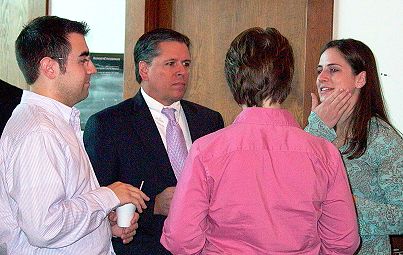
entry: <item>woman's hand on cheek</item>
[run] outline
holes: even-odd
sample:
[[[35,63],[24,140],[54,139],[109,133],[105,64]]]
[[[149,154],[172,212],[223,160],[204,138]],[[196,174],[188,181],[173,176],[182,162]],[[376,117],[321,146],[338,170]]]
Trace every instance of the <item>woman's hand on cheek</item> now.
[[[329,128],[333,128],[338,122],[341,118],[343,116],[351,114],[352,110],[350,99],[352,95],[349,91],[346,91],[342,89],[340,90],[336,90],[328,97],[324,101],[320,103],[317,97],[314,93],[311,93],[312,103],[311,110],[317,114],[320,118]]]

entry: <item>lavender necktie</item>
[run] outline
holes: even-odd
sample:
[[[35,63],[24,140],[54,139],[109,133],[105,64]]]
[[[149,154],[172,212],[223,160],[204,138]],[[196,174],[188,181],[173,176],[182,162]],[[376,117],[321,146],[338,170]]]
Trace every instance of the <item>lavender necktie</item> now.
[[[169,119],[168,124],[166,130],[167,152],[175,175],[178,181],[182,171],[185,159],[188,154],[186,144],[183,133],[180,127],[175,118],[175,114],[174,114],[176,110],[172,108],[163,108],[161,112]]]

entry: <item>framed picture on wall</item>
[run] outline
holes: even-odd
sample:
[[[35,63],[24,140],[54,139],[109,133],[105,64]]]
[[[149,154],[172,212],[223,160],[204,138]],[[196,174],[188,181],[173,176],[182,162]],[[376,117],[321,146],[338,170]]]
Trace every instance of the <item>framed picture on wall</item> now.
[[[91,83],[88,98],[77,104],[75,107],[79,109],[81,114],[80,116],[81,122],[81,129],[84,130],[86,122],[91,115],[101,110],[118,103],[123,100],[123,68],[124,54],[106,53],[91,53],[92,61],[97,69],[97,73],[91,76]]]

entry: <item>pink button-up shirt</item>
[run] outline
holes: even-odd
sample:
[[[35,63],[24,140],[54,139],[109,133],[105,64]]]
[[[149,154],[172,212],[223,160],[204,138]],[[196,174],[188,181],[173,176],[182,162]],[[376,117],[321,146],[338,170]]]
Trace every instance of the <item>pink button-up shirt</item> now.
[[[359,244],[357,221],[352,196],[344,167],[339,152],[331,143],[307,133],[302,130],[288,111],[280,109],[254,108],[246,108],[230,126],[200,139],[195,142],[186,161],[184,170],[175,192],[168,217],[165,223],[161,243],[174,254],[353,254]]]

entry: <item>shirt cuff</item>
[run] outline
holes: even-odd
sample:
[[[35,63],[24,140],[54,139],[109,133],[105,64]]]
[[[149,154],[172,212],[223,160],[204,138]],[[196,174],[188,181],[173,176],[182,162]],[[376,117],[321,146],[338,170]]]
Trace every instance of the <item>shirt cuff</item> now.
[[[107,209],[108,213],[113,210],[117,208],[120,204],[120,201],[116,195],[110,188],[106,187],[100,187],[99,189],[102,194],[102,201],[100,201],[105,209]]]
[[[329,141],[333,141],[337,136],[335,130],[328,127],[316,113],[312,111],[309,116],[308,119],[308,125],[305,129],[305,131],[306,131],[317,136],[324,138]]]

